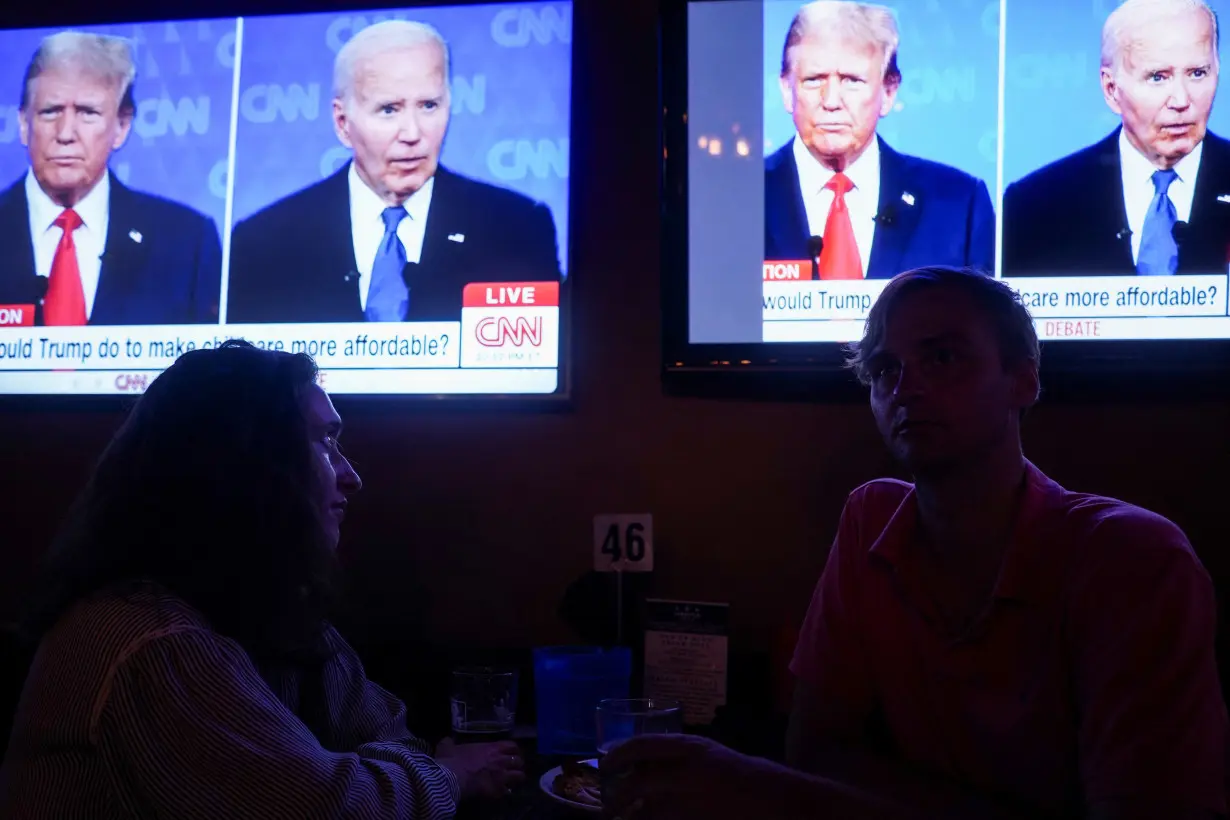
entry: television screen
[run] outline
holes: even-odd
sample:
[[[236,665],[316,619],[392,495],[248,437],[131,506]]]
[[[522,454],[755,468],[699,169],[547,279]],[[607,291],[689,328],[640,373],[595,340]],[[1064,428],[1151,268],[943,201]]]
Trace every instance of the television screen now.
[[[0,31],[0,73],[11,92],[0,112],[0,394],[107,394],[139,392],[180,354],[235,338],[316,357],[326,389],[339,394],[549,394],[561,392],[567,305],[572,9],[569,2],[530,2]]]
[[[1230,109],[1213,106],[1219,80],[1216,13],[1230,10],[1229,0],[1092,0],[886,0],[881,4],[821,0],[696,0],[678,4],[680,42],[663,56],[687,82],[665,96],[687,117],[668,116],[666,197],[680,206],[669,241],[687,250],[677,260],[686,273],[686,341],[691,345],[777,345],[776,350],[829,348],[859,337],[869,309],[888,278],[904,270],[930,265],[970,266],[1005,280],[1023,296],[1044,342],[1229,339]]]

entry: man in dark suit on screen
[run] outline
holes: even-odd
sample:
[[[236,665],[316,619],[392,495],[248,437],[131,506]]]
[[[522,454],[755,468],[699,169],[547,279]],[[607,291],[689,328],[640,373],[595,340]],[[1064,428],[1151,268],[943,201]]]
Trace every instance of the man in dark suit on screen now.
[[[213,220],[186,206],[127,188],[108,171],[109,156],[126,142],[135,112],[133,89],[135,70],[128,42],[120,38],[63,31],[43,40],[28,66],[19,109],[20,134],[29,156],[30,168],[25,176],[0,193],[0,304],[33,306],[36,324],[53,326],[217,323],[222,250]]]
[[[824,239],[816,267],[820,279],[889,278],[907,269],[937,264],[976,268],[991,273],[994,265],[995,217],[988,189],[982,181],[949,166],[896,152],[875,134],[879,119],[892,110],[901,79],[897,58],[899,36],[894,13],[886,7],[842,0],[818,0],[802,7],[794,18],[783,48],[780,85],[784,102],[796,125],[797,136],[765,160],[765,260],[805,260],[816,256],[815,236]]]
[[[1004,203],[1004,276],[1036,276],[1226,274],[1230,242],[1230,143],[1206,130],[1217,89],[1219,73],[1217,18],[1203,0],[1127,0],[1106,18],[1102,40],[1101,83],[1106,103],[1122,119],[1122,126],[1101,141],[1034,172],[1006,188]]]
[[[333,114],[336,134],[355,159],[333,175],[270,206],[238,224],[233,232],[227,313],[228,323],[392,321],[459,321],[463,288],[468,282],[557,281],[561,278],[554,221],[548,207],[514,192],[467,178],[438,165],[450,114],[448,48],[438,32],[423,23],[387,20],[360,31],[338,53],[335,64]]]

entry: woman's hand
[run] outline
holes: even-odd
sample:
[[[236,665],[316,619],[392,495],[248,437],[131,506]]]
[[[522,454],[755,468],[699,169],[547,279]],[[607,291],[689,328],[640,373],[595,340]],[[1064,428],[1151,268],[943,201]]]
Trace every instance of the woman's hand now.
[[[452,739],[446,738],[438,744],[435,757],[438,763],[453,772],[459,783],[462,800],[477,799],[495,799],[509,794],[513,786],[525,781],[525,764],[519,748],[515,742],[509,741],[458,745]]]

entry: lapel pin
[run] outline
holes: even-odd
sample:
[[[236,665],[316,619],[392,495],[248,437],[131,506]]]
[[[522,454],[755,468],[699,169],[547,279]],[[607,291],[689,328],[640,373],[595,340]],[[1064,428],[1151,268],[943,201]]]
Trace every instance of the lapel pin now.
[[[461,233],[453,233],[447,237],[449,241],[460,243],[464,243],[465,239],[465,235]]]
[[[140,244],[143,240],[143,235],[139,231],[135,230],[131,230],[128,235],[131,240],[135,243]]]
[[[1230,203],[1230,194],[1223,194],[1218,196],[1217,201],[1224,203]]]
[[[901,198],[904,203],[908,206],[914,206],[915,202],[915,198],[913,194],[907,191],[902,194]]]

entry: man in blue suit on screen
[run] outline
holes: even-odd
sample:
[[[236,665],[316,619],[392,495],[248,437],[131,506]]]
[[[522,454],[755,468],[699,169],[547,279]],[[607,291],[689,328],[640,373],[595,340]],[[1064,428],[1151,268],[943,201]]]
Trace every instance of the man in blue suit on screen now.
[[[1100,77],[1104,99],[1123,125],[1099,142],[1036,171],[1007,187],[1004,199],[1004,276],[1041,276],[1225,274],[1230,253],[1230,142],[1206,130],[1219,80],[1218,25],[1216,16],[1203,0],[1127,0],[1108,16],[1103,29]]]
[[[20,135],[29,155],[30,171],[0,194],[0,305],[33,305],[36,324],[56,326],[217,323],[221,272],[221,248],[217,229],[212,220],[189,207],[126,187],[108,169],[109,157],[127,140],[135,113],[133,86],[136,71],[128,42],[122,38],[63,31],[43,39],[27,68],[19,109]]]
[[[765,190],[765,260],[814,259],[820,279],[889,278],[909,268],[939,264],[993,271],[995,219],[989,191],[982,181],[946,165],[898,153],[876,134],[877,122],[892,110],[902,78],[897,62],[899,36],[894,13],[886,7],[842,0],[819,0],[801,7],[791,24],[783,49],[780,79],[781,96],[797,127],[797,136],[766,159]]]
[[[558,281],[561,277],[554,220],[548,207],[521,194],[461,176],[439,164],[450,115],[449,52],[438,31],[423,23],[392,20],[362,29],[337,52],[334,73],[333,125],[340,142],[353,151],[353,161],[329,177],[265,208],[234,227],[226,318],[233,323],[459,321],[463,288],[469,282]]]

